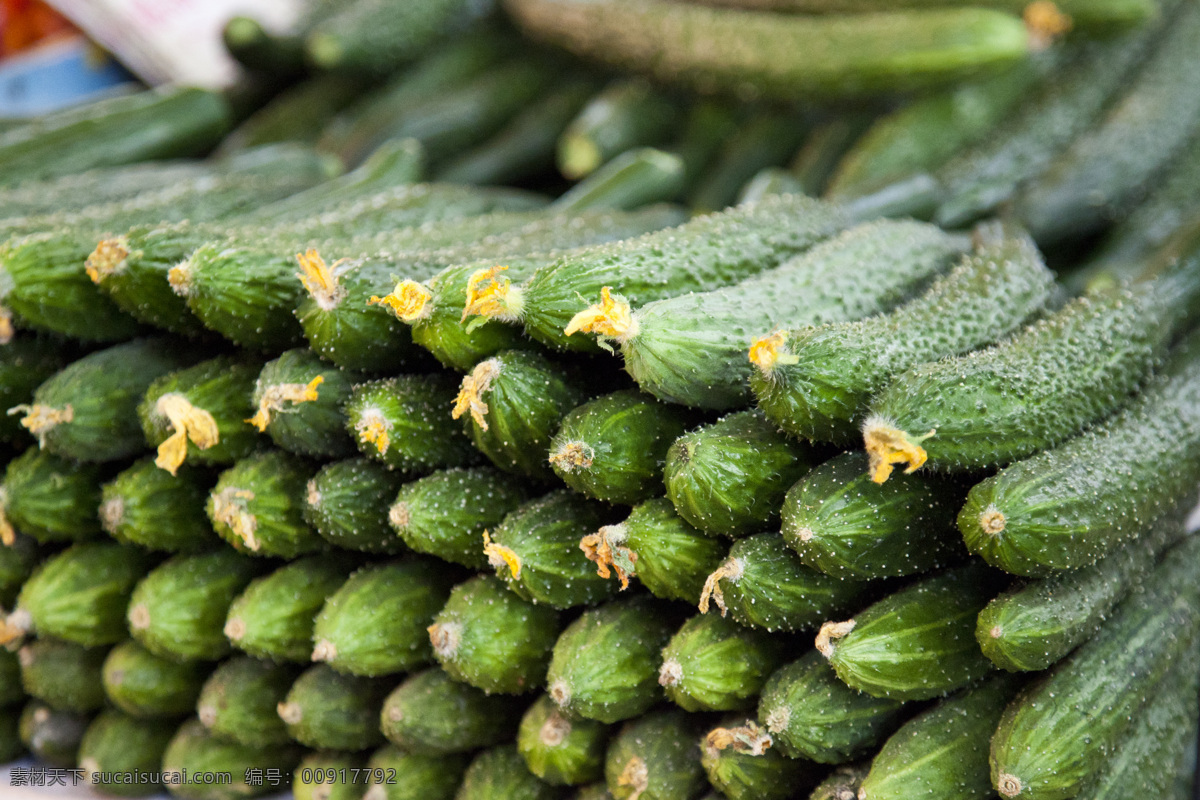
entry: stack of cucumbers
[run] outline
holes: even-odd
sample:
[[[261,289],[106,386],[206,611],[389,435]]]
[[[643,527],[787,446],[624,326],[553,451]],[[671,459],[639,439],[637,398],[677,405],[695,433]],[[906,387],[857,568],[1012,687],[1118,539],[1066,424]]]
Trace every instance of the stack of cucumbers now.
[[[287,31],[240,16],[224,34],[246,69],[292,84],[251,111],[234,94],[175,88],[121,96],[0,131],[0,655],[0,764],[26,757],[78,773],[101,794],[232,800],[289,791],[302,800],[1186,800],[1194,792],[1200,681],[1200,540],[1188,522],[1200,496],[1200,8],[1195,0],[981,0],[977,7],[911,0],[586,0],[309,0]]]

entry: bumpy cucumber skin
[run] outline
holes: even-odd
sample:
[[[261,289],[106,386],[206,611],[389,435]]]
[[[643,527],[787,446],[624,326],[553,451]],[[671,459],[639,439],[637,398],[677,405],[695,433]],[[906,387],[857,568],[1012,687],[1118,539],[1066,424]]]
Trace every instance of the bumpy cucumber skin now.
[[[492,695],[453,679],[438,666],[409,676],[385,698],[380,715],[380,728],[386,738],[404,751],[426,756],[442,757],[500,744],[511,740],[516,731],[521,701],[512,697],[498,694]]]
[[[354,458],[325,464],[307,484],[303,513],[305,521],[325,540],[338,547],[370,553],[395,554],[404,550],[404,544],[390,528],[384,510],[402,484],[403,478],[388,470],[384,465],[365,458]]]
[[[710,784],[716,791],[714,796],[731,800],[784,800],[801,797],[805,789],[812,786],[822,770],[814,764],[805,760],[789,758],[772,745],[759,753],[741,751],[737,742],[720,750],[705,737],[700,741],[701,763]],[[725,722],[729,729],[738,726],[743,720],[732,718]]]
[[[675,708],[648,714],[623,726],[610,744],[605,760],[605,780],[610,793],[618,800],[641,798],[648,800],[686,800],[702,793],[706,782],[696,741],[701,730],[702,721]]]
[[[466,755],[447,755],[431,756],[406,751],[393,745],[386,745],[373,752],[367,764],[369,777],[367,794],[363,795],[364,800],[453,800],[468,763]]]
[[[38,700],[31,700],[20,710],[19,727],[20,742],[34,757],[56,767],[67,769],[76,767],[79,746],[90,720],[90,716],[73,712],[56,710]],[[14,710],[5,710],[10,714]]]
[[[620,342],[626,369],[644,390],[670,402],[715,409],[730,409],[744,406],[750,397],[749,381],[755,369],[745,354],[755,336],[767,334],[782,324],[793,328],[849,321],[886,311],[944,270],[963,249],[964,241],[923,222],[882,220],[857,226],[769,269],[729,287],[659,300],[635,310],[629,334]]]
[[[869,476],[866,457],[860,453],[843,453],[813,469],[789,490],[782,509],[782,537],[805,565],[835,577],[856,580],[896,577],[929,571],[965,558],[967,554],[955,527],[948,521],[962,492],[957,486],[921,475],[876,484]]]
[[[783,662],[788,643],[779,636],[746,628],[733,621],[714,615],[698,615],[685,622],[663,649],[659,681],[664,687],[667,698],[686,711],[732,711],[753,705],[765,681]]]
[[[292,558],[326,549],[327,543],[304,520],[303,513],[308,482],[314,473],[314,466],[305,460],[279,450],[270,451],[247,457],[221,473],[209,496],[206,511],[216,531],[235,550],[252,555]]]
[[[355,572],[325,603],[315,620],[313,630],[314,660],[323,660],[338,671],[353,675],[374,676],[406,671],[431,661],[432,655],[427,628],[446,601],[450,592],[451,577],[443,567],[429,561],[413,559],[408,561],[370,565]]]
[[[64,349],[64,343],[48,338],[17,336],[5,345],[0,356],[0,406],[6,410],[18,405],[31,402],[36,388],[70,362],[70,353]],[[0,421],[0,442],[28,442],[28,431],[19,423],[19,417],[5,414]]]
[[[93,538],[101,532],[96,510],[100,502],[100,484],[103,473],[98,465],[82,465],[41,450],[35,446],[8,462],[1,487],[4,516],[13,527],[40,543],[77,541]]]
[[[580,785],[603,778],[604,756],[610,733],[609,726],[591,720],[569,719],[561,713],[551,698],[543,694],[531,705],[522,718],[517,740],[518,751],[531,772],[548,783],[556,785]]]
[[[788,363],[776,363],[769,372],[754,370],[749,381],[762,412],[783,429],[802,438],[850,444],[858,434],[867,405],[892,375],[914,366],[972,350],[1002,338],[1020,327],[1048,301],[1054,279],[1031,240],[1022,235],[1009,235],[983,245],[920,295],[891,312],[856,321],[822,325],[812,330],[794,326],[785,339]]]
[[[338,673],[328,665],[318,664],[305,671],[293,684],[278,711],[293,739],[311,748],[341,750],[361,750],[381,744],[384,740],[378,726],[380,708],[387,691],[387,683],[381,680]]]
[[[297,667],[259,660],[245,656],[235,656],[220,664],[205,681],[195,704],[196,711],[201,724],[214,734],[250,747],[285,744],[290,741],[288,730],[277,712],[277,707],[284,699],[301,670]]]
[[[1200,601],[1200,583],[1195,579],[1200,556],[1200,538],[1193,537],[1172,549],[1147,581],[1145,591],[1128,597],[1098,634],[1012,702],[1003,715],[992,739],[990,760],[993,785],[1005,790],[1006,794],[1034,800],[1063,800],[1077,795],[1088,780],[1097,774],[1145,701],[1148,692],[1187,651],[1200,625],[1196,609]]]
[[[79,747],[79,767],[83,770],[89,785],[106,794],[130,797],[146,796],[161,791],[161,784],[148,781],[142,777],[159,772],[163,754],[177,727],[175,720],[149,720],[133,717],[114,710],[109,710],[102,713],[88,726]],[[99,781],[100,773],[122,775],[115,781]]]
[[[496,798],[519,798],[530,800],[554,800],[562,795],[562,790],[538,778],[527,769],[514,744],[506,744],[485,750],[476,755],[467,768],[455,800],[492,800]]]
[[[106,657],[102,667],[102,679],[104,692],[108,699],[124,713],[137,718],[159,718],[185,715],[194,709],[203,684],[209,673],[208,666],[200,662],[189,661],[181,662],[156,656],[134,641],[128,641],[113,648]]]
[[[339,369],[323,361],[310,350],[298,349],[286,352],[265,365],[258,378],[252,400],[257,409],[261,409],[265,398],[270,396],[271,387],[281,384],[310,385],[318,376],[322,381],[316,388],[316,399],[299,402],[282,401],[274,408],[266,425],[266,431],[276,445],[286,450],[303,455],[327,458],[344,457],[354,453],[355,447],[345,430],[341,407],[353,386],[364,379],[358,373]]]
[[[170,774],[165,782],[170,793],[187,800],[240,800],[269,793],[272,788],[269,784],[261,786],[250,786],[245,779],[246,771],[253,769],[277,769],[288,775],[302,757],[303,749],[293,744],[266,745],[262,744],[246,745],[209,734],[198,721],[192,720],[183,724],[169,743],[162,759],[162,771]],[[198,773],[215,772],[228,773],[235,778],[231,784],[211,785],[181,782],[184,769],[190,778]]]
[[[758,411],[745,411],[732,413],[713,424],[699,428],[676,440],[668,451],[664,471],[665,490],[679,515],[692,525],[710,534],[743,535],[768,528],[777,517],[787,490],[816,463],[816,457],[809,449],[786,438]]]
[[[71,643],[42,637],[20,648],[18,652],[21,669],[21,684],[29,696],[43,701],[57,709],[82,713],[96,711],[105,704],[105,694],[102,679],[102,666],[107,653],[106,648],[87,648]]]
[[[159,468],[150,457],[139,460],[101,487],[100,521],[105,531],[117,541],[139,545],[148,549],[172,552],[196,552],[212,548],[219,540],[203,512],[213,477],[208,472],[184,465],[175,476]]]
[[[455,587],[428,629],[435,655],[444,670],[454,678],[490,693],[522,694],[541,688],[554,644],[561,630],[559,615],[550,607],[538,605],[516,596],[496,577],[482,575]]]

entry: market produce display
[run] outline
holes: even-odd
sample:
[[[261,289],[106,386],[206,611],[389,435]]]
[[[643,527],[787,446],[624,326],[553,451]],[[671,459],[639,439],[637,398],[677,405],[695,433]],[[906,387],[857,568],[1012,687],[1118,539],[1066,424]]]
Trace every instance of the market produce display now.
[[[1200,494],[1200,12],[1197,0],[566,0],[309,0],[286,30],[245,15],[228,21],[224,42],[252,77],[234,92],[168,86],[116,96],[0,129],[0,764],[22,758],[79,772],[100,794],[234,800],[290,790],[297,800],[1185,800],[1193,797],[1200,695],[1200,540],[1187,525]]]

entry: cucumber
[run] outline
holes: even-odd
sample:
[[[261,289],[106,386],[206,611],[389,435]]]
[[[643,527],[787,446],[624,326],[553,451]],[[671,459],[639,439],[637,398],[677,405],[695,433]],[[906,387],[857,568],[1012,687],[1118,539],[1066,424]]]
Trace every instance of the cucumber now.
[[[105,705],[105,694],[102,678],[102,666],[108,651],[104,647],[90,648],[44,636],[21,647],[18,653],[21,670],[21,684],[29,696],[43,701],[55,709],[84,713],[96,711]]]
[[[452,421],[446,412],[454,403],[453,379],[447,374],[403,375],[391,379],[366,382],[355,387],[344,407],[348,427],[364,454],[402,473],[416,475],[442,468],[470,466],[480,459],[461,428]]]
[[[702,90],[749,91],[786,101],[799,97],[828,99],[935,87],[977,75],[996,72],[1028,56],[1032,39],[1018,19],[993,10],[952,8],[824,17],[783,17],[772,14],[718,10],[654,1],[610,0],[582,5],[552,0],[507,0],[506,8],[529,34],[564,46],[576,54],[650,74],[660,80],[688,85]],[[733,42],[754,42],[754,46],[733,46]]]
[[[701,762],[710,783],[719,793],[719,797],[735,800],[786,800],[814,785],[819,769],[810,762],[788,758],[772,747],[773,741],[753,720],[747,720],[739,726],[737,718],[726,721],[726,727],[713,728],[701,740]]]
[[[260,744],[246,745],[209,734],[198,721],[190,720],[181,726],[170,741],[162,759],[163,782],[172,794],[187,800],[239,800],[269,793],[276,786],[266,775],[280,776],[289,774],[302,757],[303,749],[291,744]],[[228,773],[234,780],[230,783],[213,784],[193,782],[195,774]],[[246,778],[249,770],[264,770],[264,782],[252,785]],[[185,781],[184,775],[193,776]]]
[[[731,413],[715,423],[701,427],[676,440],[668,451],[664,471],[666,494],[682,518],[705,533],[739,536],[768,528],[776,520],[788,489],[817,463],[818,456],[808,448],[785,437],[758,410]]]
[[[246,148],[281,142],[316,144],[325,126],[326,120],[351,104],[365,87],[357,82],[337,75],[320,75],[303,80],[286,88],[259,107],[223,138],[214,152],[219,155],[235,153]]]
[[[687,800],[701,794],[706,783],[698,749],[695,744],[701,729],[701,720],[676,709],[651,713],[624,725],[614,738],[605,757],[604,774],[609,791],[616,800]]]
[[[70,354],[61,343],[48,338],[21,337],[13,338],[13,331],[0,331],[0,344],[0,406],[6,410],[31,401],[38,386],[71,362]],[[28,434],[17,417],[5,414],[0,419],[0,442],[25,442]]]
[[[572,720],[563,715],[547,695],[541,695],[529,708],[522,718],[517,740],[518,751],[530,771],[542,780],[555,785],[578,785],[601,779],[603,775],[605,750],[610,734],[609,726],[590,720]]]
[[[441,758],[511,741],[516,732],[520,700],[509,696],[487,694],[481,690],[454,680],[442,669],[435,667],[413,674],[393,689],[382,704],[380,727],[386,738],[404,751],[420,755]]]
[[[327,364],[309,349],[289,350],[265,365],[257,380],[252,400],[257,410],[248,422],[267,434],[278,447],[302,455],[328,458],[343,457],[353,454],[355,446],[345,430],[341,407],[349,395],[352,387],[364,379],[358,373],[342,370]]]
[[[365,754],[322,751],[315,751],[308,754],[292,772],[293,800],[362,800],[366,783]]]
[[[598,208],[635,209],[652,203],[668,201],[677,197],[683,189],[686,176],[685,164],[678,155],[653,148],[646,147],[628,150],[615,157],[559,197],[551,206],[561,212]]]
[[[0,491],[0,540],[7,546],[13,542],[18,531],[41,543],[78,541],[93,538],[100,533],[100,523],[97,514],[104,471],[99,465],[79,464],[32,447],[7,463]]]
[[[567,714],[610,724],[642,715],[658,702],[660,695],[657,680],[660,652],[678,625],[675,612],[670,607],[642,596],[617,601],[584,612],[564,630],[555,644],[546,677],[549,696]]]
[[[132,639],[111,649],[105,658],[102,667],[103,690],[108,699],[124,713],[137,718],[159,718],[185,715],[194,709],[209,670],[203,663],[192,661],[179,662],[154,655]]]
[[[354,573],[324,604],[314,623],[312,660],[326,663],[341,673],[371,677],[407,671],[431,661],[433,654],[427,629],[450,596],[451,580],[444,569],[429,561],[413,559],[404,562],[373,564]]]
[[[687,711],[733,711],[753,705],[768,676],[783,664],[787,642],[784,638],[744,627],[722,617],[700,615],[691,618],[674,634],[663,650],[659,679],[669,700]]]
[[[741,188],[738,198],[738,204],[759,202],[767,196],[781,194],[803,194],[803,187],[799,180],[783,167],[767,167],[757,173]]]
[[[277,712],[277,708],[300,673],[297,667],[258,660],[247,656],[234,656],[217,667],[203,684],[195,704],[198,719],[203,726],[213,734],[249,747],[286,744],[291,740],[286,727]]]
[[[804,118],[792,110],[765,108],[751,114],[724,143],[714,159],[688,193],[688,204],[694,212],[705,213],[717,211],[735,204],[737,193],[749,179],[763,169],[784,164],[795,152],[808,135],[809,126]]]
[[[985,676],[993,667],[979,650],[974,638],[975,617],[998,590],[999,577],[983,565],[976,563],[927,577],[880,600],[846,622],[823,624],[816,640],[818,650],[827,658],[841,680],[851,687],[871,695],[906,700],[929,699],[959,689]]]
[[[292,558],[326,549],[327,544],[303,518],[307,484],[316,469],[309,463],[277,449],[244,458],[221,473],[208,498],[205,509],[214,529],[235,550],[253,555]]]
[[[176,730],[176,722],[172,720],[149,720],[133,717],[114,710],[107,710],[96,717],[87,728],[80,743],[78,757],[84,780],[95,790],[110,795],[133,797],[147,796],[161,791],[162,785],[158,777],[163,755]]]
[[[219,541],[203,511],[213,478],[205,471],[185,464],[174,476],[158,467],[151,456],[139,460],[102,486],[99,513],[100,522],[106,532],[117,541],[139,545],[148,549],[172,552],[196,552],[213,548]]]
[[[817,786],[809,796],[808,800],[856,800],[858,790],[869,769],[869,764],[850,765],[839,767]]]
[[[1003,465],[1052,447],[1114,411],[1139,387],[1200,295],[1200,282],[1183,264],[1157,279],[1088,293],[990,349],[913,368],[899,374],[871,401],[862,429],[874,481],[884,482],[898,463],[910,474],[930,459],[936,467],[960,471]]]
[[[571,488],[590,497],[616,504],[632,505],[652,497],[661,491],[661,469],[668,449],[693,421],[689,415],[635,390],[622,390],[587,402],[568,413],[550,443],[549,462],[558,476]]]
[[[926,223],[884,220],[855,227],[773,268],[733,286],[656,301],[635,310],[621,297],[611,294],[602,304],[582,313],[589,319],[582,325],[573,321],[571,329],[595,333],[620,345],[625,367],[642,389],[669,402],[722,410],[743,407],[751,397],[748,384],[755,363],[763,363],[759,341],[752,346],[750,361],[745,350],[755,334],[786,324],[797,328],[849,321],[886,311],[945,269],[963,249],[963,242]]]
[[[467,757],[462,755],[448,756],[430,756],[407,752],[393,745],[387,745],[373,752],[367,764],[368,788],[361,800],[452,800],[462,778],[468,763]]]
[[[1044,575],[1056,570],[1084,567],[1142,532],[1148,523],[1163,516],[1193,491],[1198,473],[1190,456],[1197,434],[1187,422],[1200,402],[1200,338],[1192,334],[1176,348],[1160,373],[1124,411],[1071,441],[1013,465],[972,488],[958,520],[968,548],[1010,572],[1027,575]],[[1098,471],[1092,466],[1101,462],[1112,469]]]
[[[292,738],[308,747],[352,751],[378,746],[384,741],[378,726],[381,703],[387,692],[386,683],[378,679],[340,674],[327,665],[319,664],[308,669],[296,679],[283,702],[278,705],[278,712]]]
[[[582,538],[579,545],[589,559],[596,563],[598,575],[607,578],[612,572],[621,583],[623,591],[628,585],[628,578],[634,576],[655,596],[665,600],[679,600],[690,603],[698,602],[708,575],[718,568],[726,553],[725,543],[692,527],[677,514],[667,499],[659,498],[637,505],[625,520],[614,525],[607,525]]]
[[[758,705],[758,719],[772,737],[773,743],[788,757],[809,759],[820,763],[841,764],[868,753],[878,746],[900,723],[909,708],[900,700],[874,697],[850,688],[840,680],[824,658],[815,650],[772,673],[763,688]]]
[[[1003,797],[1040,798],[1074,798],[1103,767],[1138,712],[1172,665],[1189,653],[1199,625],[1196,570],[1200,539],[1192,538],[1171,550],[1146,582],[1146,589],[1127,598],[1110,618],[1100,632],[1011,703],[1001,719],[992,740],[990,758],[992,783]]]
[[[892,376],[914,366],[972,350],[1002,338],[1016,330],[1048,302],[1054,280],[1033,243],[1026,236],[995,234],[957,265],[918,296],[892,311],[856,321],[837,321],[806,330],[801,325],[763,337],[752,345],[751,356],[758,368],[750,374],[750,385],[761,409],[771,421],[798,437],[849,444],[858,435],[866,407]]]
[[[392,500],[402,484],[402,478],[388,470],[384,465],[365,458],[355,458],[325,464],[307,484],[303,513],[305,521],[326,541],[341,548],[371,553],[396,554],[403,550],[404,543],[388,525],[389,517],[383,510]]]
[[[557,147],[557,165],[565,178],[576,181],[587,176],[619,154],[636,147],[658,145],[665,142],[679,123],[680,109],[673,99],[642,79],[630,78],[615,81],[591,98],[563,132]]]
[[[528,771],[514,744],[508,744],[485,750],[476,755],[467,768],[455,800],[553,800],[561,796],[561,790],[541,780]]]
[[[613,795],[609,792],[605,783],[602,781],[597,783],[591,784],[580,788],[575,794],[571,796],[572,800],[613,800]]]
[[[839,160],[864,133],[869,127],[875,116],[871,111],[865,110],[837,116],[824,120],[813,128],[788,166],[790,171],[799,181],[802,193],[814,196],[822,195]]]
[[[31,537],[20,535],[14,537],[11,543],[5,543],[0,549],[0,607],[11,608],[23,583],[27,580],[43,557],[38,544]]]
[[[443,470],[403,485],[395,495],[387,517],[392,529],[411,549],[477,570],[486,569],[489,560],[480,545],[483,531],[499,524],[506,515],[531,498],[529,489],[517,478],[489,467]]]
[[[176,556],[154,569],[139,582],[131,595],[127,616],[130,634],[154,654],[168,658],[199,660],[216,660],[229,653],[230,645],[222,630],[232,602],[262,569],[258,562],[228,550],[219,550],[208,554]]]
[[[19,658],[17,652],[3,647],[0,651],[0,707],[12,706],[24,702],[26,697],[21,681]]]
[[[79,746],[90,721],[90,716],[73,712],[55,710],[40,701],[30,700],[21,711],[18,723],[20,742],[36,758],[55,767],[69,769],[77,766]],[[14,710],[6,710],[6,715],[12,715]],[[7,748],[14,748],[13,744],[8,744]],[[22,748],[16,747],[19,753]]]
[[[960,487],[922,475],[881,485],[869,480],[866,457],[859,453],[843,453],[815,468],[789,490],[783,508],[783,538],[805,565],[837,578],[860,580],[920,574],[963,560],[967,554],[951,521],[952,509],[962,496]]]

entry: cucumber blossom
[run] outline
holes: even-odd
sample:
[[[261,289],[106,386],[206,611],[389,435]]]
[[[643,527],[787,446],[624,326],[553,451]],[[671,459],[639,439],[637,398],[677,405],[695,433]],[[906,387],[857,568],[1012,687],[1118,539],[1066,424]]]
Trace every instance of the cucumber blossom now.
[[[514,744],[507,744],[485,750],[476,755],[467,768],[454,800],[491,800],[495,798],[519,798],[530,800],[554,800],[562,795],[562,791],[538,778],[527,769]]]
[[[174,717],[185,715],[194,709],[203,684],[209,673],[208,665],[194,661],[179,661],[156,656],[135,641],[127,641],[110,650],[102,665],[102,680],[104,695],[125,714],[140,718]]]
[[[161,761],[164,782],[171,793],[187,800],[234,800],[261,795],[270,791],[270,785],[250,785],[245,779],[250,770],[277,770],[284,775],[289,774],[302,757],[303,749],[293,744],[244,744],[211,734],[196,719],[183,723],[168,744]],[[188,776],[204,773],[228,773],[233,779],[232,783],[214,786],[182,782],[185,771]]]
[[[159,468],[151,456],[136,462],[102,487],[99,518],[104,530],[117,541],[139,545],[148,549],[172,552],[193,552],[209,549],[220,542],[203,511],[212,481],[211,476],[201,468],[184,465],[173,475]]]
[[[548,696],[542,695],[531,705],[522,718],[517,739],[518,751],[531,772],[548,783],[559,785],[578,785],[601,779],[603,775],[605,749],[610,735],[610,727],[602,723],[584,719],[571,719],[563,715]]]
[[[98,465],[80,464],[32,447],[7,463],[0,491],[0,542],[9,546],[15,539],[18,531],[41,543],[65,541],[70,542],[93,538],[101,532],[96,510],[100,502],[100,486],[104,472]]]
[[[21,671],[21,684],[29,696],[41,700],[56,709],[85,713],[99,710],[105,704],[105,693],[102,678],[102,666],[107,654],[107,648],[87,648],[73,643],[42,637],[23,646],[18,652]]]
[[[79,745],[91,719],[90,715],[55,709],[40,701],[30,700],[21,711],[19,721],[19,734],[21,742],[35,757],[51,765],[62,768],[73,768],[77,766]]]
[[[490,695],[481,690],[452,679],[444,670],[434,667],[410,676],[392,690],[384,700],[379,721],[381,731],[388,740],[407,752],[423,755],[441,757],[511,741],[516,731],[520,701],[516,698],[499,694]]]
[[[298,667],[264,661],[246,656],[234,656],[221,663],[203,683],[195,702],[197,717],[204,728],[221,737],[249,746],[284,744],[290,741],[289,731],[277,711],[300,672]]]
[[[402,478],[389,470],[383,464],[364,458],[353,458],[325,464],[307,484],[303,512],[304,519],[326,542],[347,549],[373,553],[394,554],[403,550],[404,543],[389,526],[387,514],[382,511],[392,499],[402,484]]]
[[[248,422],[269,435],[276,445],[288,451],[315,457],[343,457],[354,453],[354,444],[345,431],[341,408],[354,384],[361,382],[361,375],[329,365],[309,350],[289,350],[265,365],[256,382],[252,400],[256,410]]]
[[[431,756],[406,751],[394,745],[385,745],[372,753],[367,764],[368,788],[361,800],[453,800],[468,764],[468,758],[464,755],[451,755]]]
[[[95,790],[111,795],[137,797],[153,794],[161,790],[162,785],[150,777],[159,774],[164,753],[177,728],[175,720],[149,720],[130,716],[115,710],[107,710],[95,718],[84,733],[78,752],[79,766],[87,783]]]
[[[379,713],[387,688],[384,682],[377,679],[339,674],[327,665],[321,664],[309,668],[295,681],[277,710],[292,738],[308,747],[339,750],[362,750],[382,743],[383,738],[379,730]]]
[[[698,796],[703,790],[706,782],[696,742],[702,729],[700,720],[677,709],[651,713],[625,724],[612,740],[605,758],[605,780],[610,792],[616,800],[630,800],[643,797],[658,800],[684,800]]]
[[[688,711],[728,711],[747,707],[755,701],[766,679],[783,663],[787,642],[779,636],[743,627],[733,621],[714,615],[699,615],[688,620],[672,637],[663,650],[659,679],[669,700]]]
[[[819,769],[810,762],[785,756],[772,746],[774,740],[751,719],[739,725],[736,720],[730,720],[725,727],[712,728],[701,740],[701,762],[710,783],[725,798],[732,800],[784,800],[798,796],[795,792],[813,785]]]
[[[206,511],[215,531],[238,551],[255,555],[291,558],[325,549],[328,545],[304,519],[307,485],[315,470],[309,462],[279,450],[273,450],[242,459],[221,474],[209,495]]]

